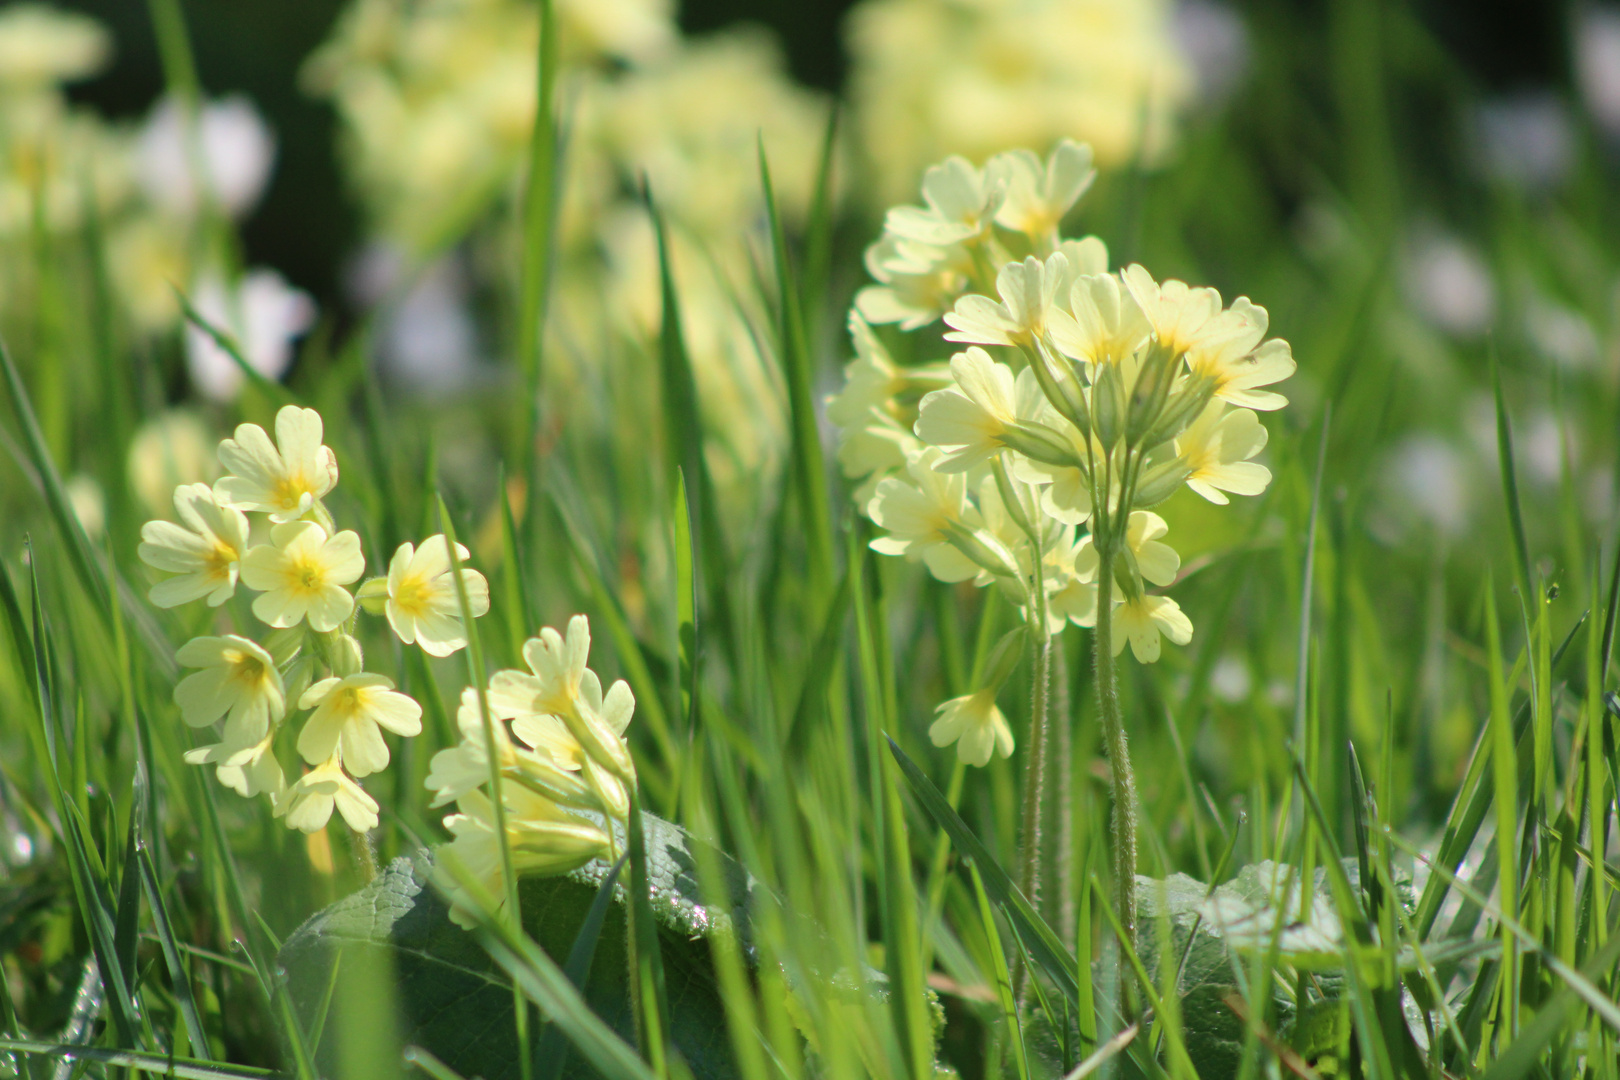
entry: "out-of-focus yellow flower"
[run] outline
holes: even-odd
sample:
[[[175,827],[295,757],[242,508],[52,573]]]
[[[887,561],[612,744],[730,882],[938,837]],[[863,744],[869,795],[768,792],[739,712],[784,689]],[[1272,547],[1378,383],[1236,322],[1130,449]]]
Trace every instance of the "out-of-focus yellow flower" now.
[[[965,763],[980,766],[986,766],[994,753],[1007,758],[1014,748],[1014,739],[1006,719],[995,703],[996,687],[989,687],[974,693],[946,701],[936,708],[937,717],[929,729],[930,741],[939,748],[956,742],[958,757]]]
[[[18,3],[0,13],[0,90],[29,89],[74,81],[95,74],[105,65],[111,54],[111,39],[98,22],[84,15],[57,10],[44,4]]]
[[[357,832],[368,832],[378,824],[378,804],[354,779],[344,772],[339,757],[334,757],[306,773],[277,800],[275,816],[286,818],[288,826],[310,834],[325,828],[335,807],[350,828]]]
[[[151,513],[160,514],[168,511],[172,494],[176,487],[201,481],[211,481],[218,472],[213,452],[215,444],[203,422],[193,413],[182,410],[170,410],[142,422],[132,439],[127,459],[128,478],[132,490]]]
[[[586,817],[568,812],[540,796],[514,785],[504,790],[507,841],[515,874],[561,875],[611,851],[611,839],[604,825]],[[493,803],[480,791],[470,791],[458,800],[458,813],[446,817],[445,824],[455,837],[439,858],[454,858],[464,871],[480,883],[499,908],[506,902],[505,875]],[[441,868],[438,879],[451,898],[450,919],[468,930],[477,925],[477,904],[453,874]]]
[[[853,63],[851,85],[863,153],[875,173],[879,197],[888,203],[902,200],[928,163],[955,153],[976,161],[1017,146],[1045,150],[1067,136],[1090,142],[1103,167],[1162,156],[1172,142],[1175,113],[1191,92],[1190,74],[1173,41],[1168,0],[865,0],[851,13],[848,41]]]

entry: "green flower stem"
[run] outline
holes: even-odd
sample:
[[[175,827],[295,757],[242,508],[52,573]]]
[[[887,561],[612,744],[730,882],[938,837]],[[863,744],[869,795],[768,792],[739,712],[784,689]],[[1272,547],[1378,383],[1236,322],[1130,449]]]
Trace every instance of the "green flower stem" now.
[[[1042,828],[1042,815],[1044,810],[1047,743],[1049,727],[1051,644],[1047,626],[1047,608],[1038,534],[1031,534],[1036,550],[1030,630],[1034,638],[1032,674],[1030,734],[1025,763],[1024,801],[1022,809],[1023,856],[1020,886],[1033,909],[1040,909]]]
[[[1099,572],[1097,606],[1097,626],[1094,635],[1094,660],[1100,721],[1113,780],[1113,872],[1116,894],[1115,905],[1123,930],[1130,940],[1135,941],[1137,926],[1135,883],[1137,852],[1136,792],[1118,694],[1112,639],[1111,614],[1114,582],[1113,573],[1118,537],[1108,523],[1098,534]]]

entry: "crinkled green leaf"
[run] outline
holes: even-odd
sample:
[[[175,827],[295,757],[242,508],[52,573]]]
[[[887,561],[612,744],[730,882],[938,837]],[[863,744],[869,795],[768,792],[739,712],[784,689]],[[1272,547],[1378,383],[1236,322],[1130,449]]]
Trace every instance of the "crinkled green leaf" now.
[[[376,949],[392,964],[398,986],[403,1042],[422,1046],[461,1076],[513,1080],[519,1076],[510,984],[473,936],[449,920],[446,904],[428,884],[432,857],[424,852],[415,859],[398,858],[368,886],[314,916],[289,938],[278,959],[293,1001],[307,1024],[319,1008],[334,962],[356,949]],[[702,903],[691,845],[698,843],[674,824],[646,815],[650,888],[665,964],[674,1043],[698,1080],[737,1076],[706,936],[729,922],[747,942],[747,911],[754,884],[736,864],[721,856],[729,894],[725,906]],[[520,888],[524,929],[550,956],[566,959],[610,864],[596,860],[566,876],[523,879]],[[613,1030],[634,1041],[621,888],[618,911],[604,925],[583,991],[587,1003]],[[327,1037],[318,1049],[318,1062],[324,1075],[331,1075],[337,1039]],[[582,1058],[572,1052],[560,1075],[568,1079],[593,1075]]]

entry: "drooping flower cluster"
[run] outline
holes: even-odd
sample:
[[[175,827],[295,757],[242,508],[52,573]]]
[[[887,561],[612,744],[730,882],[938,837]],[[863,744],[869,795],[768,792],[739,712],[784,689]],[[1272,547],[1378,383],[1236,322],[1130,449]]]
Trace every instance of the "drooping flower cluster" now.
[[[483,696],[475,687],[464,690],[457,716],[462,741],[435,755],[425,785],[434,792],[433,807],[455,802],[458,810],[443,821],[454,837],[448,852],[495,899],[506,896],[498,820],[490,790],[492,757],[500,772],[505,831],[514,874],[560,874],[616,850],[613,822],[626,822],[637,774],[623,735],[634,712],[634,697],[625,681],[615,682],[605,693],[597,676],[587,665],[591,637],[586,616],[576,614],[564,635],[549,626],[523,646],[526,671],[504,670],[493,675]],[[451,919],[470,929],[478,904],[452,873],[444,871],[442,882],[452,900]]]
[[[1099,594],[1106,592],[1112,651],[1129,643],[1138,662],[1157,661],[1163,636],[1185,645],[1193,625],[1172,598],[1147,591],[1174,583],[1180,558],[1163,540],[1169,525],[1152,510],[1184,485],[1215,504],[1264,491],[1271,473],[1254,459],[1267,440],[1256,412],[1279,409],[1287,400],[1268,389],[1296,369],[1286,341],[1266,338],[1268,314],[1245,297],[1225,306],[1216,290],[1155,279],[1139,264],[1111,273],[1099,239],[1063,240],[1058,226],[1090,181],[1090,151],[1067,141],[1044,163],[1024,152],[999,155],[979,170],[958,157],[930,169],[923,182],[924,205],[893,208],[866,261],[878,283],[859,294],[850,319],[857,355],[828,414],[844,428],[839,461],[858,488],[866,514],[888,534],[873,541],[874,550],[922,561],[940,581],[995,584],[1011,598],[1040,637],[1099,623]],[[1011,752],[991,696],[946,703],[932,733],[940,745],[956,740],[964,760],[988,761],[990,747]],[[968,346],[941,366],[903,367],[895,363],[871,324],[894,323],[904,332],[942,318],[949,329],[944,338]]]
[[[309,833],[324,828],[335,808],[356,832],[376,827],[378,806],[357,781],[388,766],[391,756],[382,731],[408,738],[421,732],[421,706],[383,675],[365,671],[360,643],[354,635],[358,604],[350,588],[364,576],[366,563],[358,533],[337,528],[324,502],[338,481],[337,456],[323,443],[324,423],[315,410],[286,406],[277,414],[275,439],[255,424],[242,424],[217,449],[223,475],[213,484],[183,484],[174,490],[176,521],[156,520],[144,525],[139,555],[148,565],[167,574],[150,591],[151,602],[166,609],[201,600],[224,616],[239,587],[257,594],[249,607],[258,627],[235,621],[223,634],[198,636],[178,649],[177,660],[191,671],[175,687],[174,698],[188,726],[215,730],[219,741],[186,752],[187,762],[215,765],[217,779],[243,796],[266,795],[289,826]],[[441,534],[396,552],[388,576],[367,582],[359,590],[361,605],[384,613],[401,640],[440,657],[467,644],[447,541]],[[289,786],[274,746],[291,713],[309,711],[296,737],[295,752],[311,768]],[[488,611],[488,584],[479,572],[463,568],[462,581],[474,616]],[[458,562],[471,554],[457,544]]]

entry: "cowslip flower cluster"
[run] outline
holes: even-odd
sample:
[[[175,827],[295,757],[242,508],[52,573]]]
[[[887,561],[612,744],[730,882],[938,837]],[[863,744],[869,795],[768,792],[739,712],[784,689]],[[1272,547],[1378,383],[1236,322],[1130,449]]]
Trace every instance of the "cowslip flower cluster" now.
[[[1193,625],[1172,598],[1148,590],[1173,584],[1180,567],[1164,519],[1152,511],[1184,485],[1216,505],[1265,490],[1271,473],[1254,459],[1268,437],[1256,413],[1280,408],[1287,400],[1267,388],[1296,370],[1287,342],[1266,338],[1268,314],[1243,296],[1225,306],[1216,290],[1155,279],[1139,264],[1111,273],[1101,241],[1062,239],[1058,225],[1090,181],[1090,151],[1066,141],[1044,163],[1024,151],[998,156],[980,170],[958,157],[930,169],[923,182],[924,207],[896,207],[866,259],[878,283],[859,294],[850,319],[857,355],[828,414],[844,428],[839,458],[871,520],[886,531],[871,547],[922,562],[940,581],[995,585],[1006,593],[1042,640],[1070,625],[1097,627],[1103,592],[1113,654],[1128,644],[1139,663],[1158,660],[1162,638],[1186,645]],[[991,689],[943,705],[932,734],[940,746],[956,740],[962,759],[978,763],[1012,748]],[[943,317],[946,340],[967,346],[942,366],[903,367],[894,362],[872,323],[917,329]]]
[[[181,484],[173,493],[177,521],[153,520],[143,527],[139,558],[166,576],[151,587],[150,600],[165,609],[201,600],[231,624],[223,633],[195,637],[179,648],[176,659],[188,670],[173,692],[183,720],[192,728],[214,730],[219,741],[186,752],[188,763],[214,765],[220,782],[246,797],[265,795],[289,827],[312,833],[325,827],[335,809],[353,830],[365,832],[377,825],[379,807],[358,781],[387,767],[391,756],[382,732],[409,738],[421,733],[421,706],[384,675],[366,671],[355,625],[361,608],[385,615],[399,639],[438,657],[467,644],[446,538],[441,535],[398,549],[386,575],[349,589],[365,575],[366,563],[358,533],[337,528],[324,502],[339,480],[336,456],[325,444],[322,417],[314,410],[287,405],[276,416],[274,441],[259,425],[243,424],[217,447],[222,474],[214,483]],[[296,753],[309,768],[289,785],[274,745],[292,714],[309,712],[294,740]],[[462,569],[469,608],[476,617],[488,611],[488,583],[477,571]],[[240,589],[255,594],[250,605],[227,606]],[[457,544],[458,562],[471,554]]]
[[[851,61],[850,92],[862,152],[870,165],[879,196],[889,201],[904,198],[925,166],[951,153],[980,158],[1019,146],[1048,147],[1066,135],[1086,138],[1107,166],[1161,159],[1175,142],[1177,115],[1194,91],[1188,60],[1177,45],[1173,15],[1176,5],[1163,0],[863,0],[850,11],[847,37]]]
[[[463,693],[457,717],[461,741],[435,755],[425,785],[435,794],[431,806],[457,805],[443,823],[454,836],[447,853],[496,900],[507,895],[499,826],[491,789],[492,761],[500,775],[506,840],[515,874],[562,874],[600,856],[613,857],[618,846],[613,824],[627,822],[637,772],[623,735],[634,713],[634,697],[626,682],[617,680],[605,693],[596,674],[587,666],[590,644],[588,619],[576,614],[563,634],[548,626],[525,644],[522,653],[527,669],[495,672],[483,694],[470,686]],[[452,901],[451,919],[468,929],[476,924],[477,903],[453,874],[445,872],[441,881]]]

